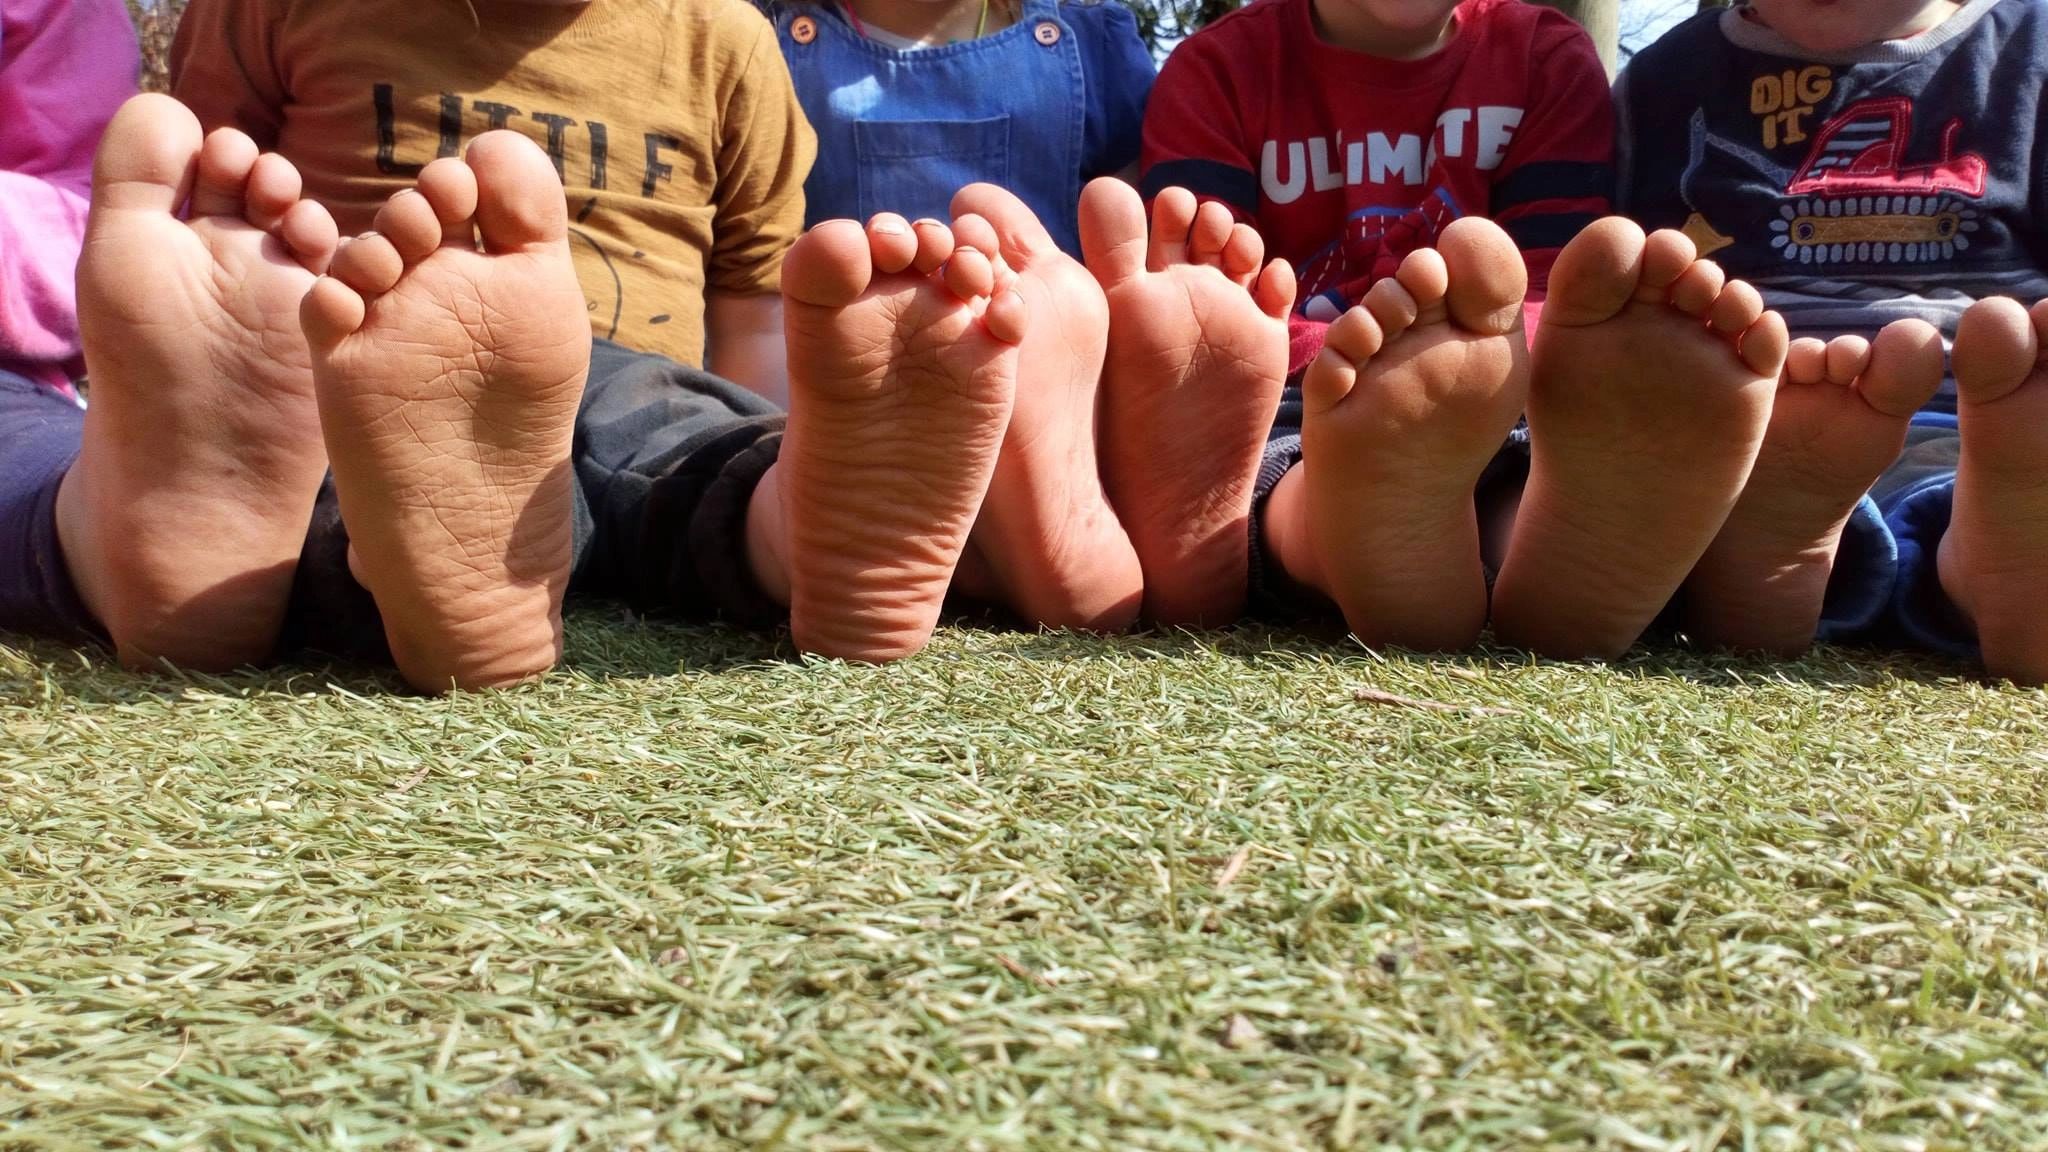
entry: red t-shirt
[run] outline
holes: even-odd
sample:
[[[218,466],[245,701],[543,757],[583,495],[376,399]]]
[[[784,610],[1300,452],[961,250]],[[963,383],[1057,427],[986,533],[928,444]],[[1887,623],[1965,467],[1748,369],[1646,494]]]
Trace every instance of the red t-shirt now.
[[[1310,0],[1258,0],[1192,36],[1173,52],[1153,89],[1144,126],[1141,186],[1148,197],[1172,185],[1224,203],[1265,237],[1268,254],[1294,263],[1302,283],[1298,311],[1309,319],[1332,320],[1413,250],[1431,245],[1447,221],[1475,212],[1498,221],[1522,249],[1529,266],[1532,304],[1541,301],[1550,264],[1560,246],[1609,208],[1613,178],[1614,118],[1607,79],[1590,38],[1566,16],[1519,0],[1468,0],[1456,10],[1456,34],[1441,50],[1417,61],[1391,60],[1330,46],[1314,33]]]

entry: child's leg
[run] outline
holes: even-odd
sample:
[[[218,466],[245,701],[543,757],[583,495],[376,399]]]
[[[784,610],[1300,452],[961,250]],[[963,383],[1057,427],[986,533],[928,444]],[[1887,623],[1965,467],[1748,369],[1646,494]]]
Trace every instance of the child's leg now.
[[[79,452],[85,413],[76,402],[22,377],[0,370],[0,631],[25,632],[76,641],[91,637],[99,627],[78,596],[58,542],[55,506],[60,483]]]
[[[1677,232],[1644,233],[1626,219],[1610,218],[1590,226],[1564,249],[1552,270],[1544,315],[1534,340],[1530,396],[1531,472],[1493,598],[1494,624],[1500,639],[1558,657],[1617,656],[1630,647],[1677,590],[1721,528],[1743,487],[1763,437],[1788,342],[1783,322],[1746,283],[1730,283]]]
[[[396,664],[423,691],[502,685],[545,672],[561,652],[560,606],[571,568],[573,512],[570,438],[589,358],[589,325],[568,250],[566,209],[550,160],[516,133],[493,131],[472,142],[465,160],[437,160],[380,211],[374,231],[347,244],[305,298],[301,319],[313,352],[321,422],[351,543],[351,568],[376,600]]]
[[[1029,317],[1021,295],[998,287],[999,266],[974,247],[956,246],[950,228],[927,223],[914,230],[884,216],[866,229],[849,221],[827,221],[801,237],[785,258],[783,275],[792,407],[778,462],[752,497],[747,531],[753,566],[764,588],[789,603],[793,638],[803,650],[848,659],[883,661],[911,655],[927,643],[996,467],[1015,398],[1018,349]]]
[[[2048,588],[2048,425],[2048,302],[2037,303],[2030,312],[2009,299],[1991,298],[1973,305],[1960,322],[1952,351],[1962,446],[1949,525],[1939,544],[1938,569],[1942,588],[1975,626],[1986,670],[2025,684],[2048,683],[2048,616],[2042,609],[2043,588]]]
[[[1901,320],[1883,329],[1873,343],[1857,337],[1796,341],[1790,349],[1762,447],[1740,500],[1685,584],[1686,630],[1704,644],[1795,655],[1806,650],[1814,639],[1841,535],[1855,505],[1902,449],[1911,417],[1937,391],[1943,376],[1943,350],[1939,331],[1920,320]]]
[[[1375,284],[1364,303],[1331,324],[1323,350],[1303,374],[1303,461],[1274,488],[1263,520],[1271,554],[1294,579],[1326,593],[1341,607],[1351,631],[1367,644],[1455,650],[1475,643],[1486,622],[1487,592],[1474,499],[1474,486],[1521,416],[1530,373],[1520,317],[1527,272],[1512,239],[1489,221],[1469,217],[1446,228],[1438,249],[1412,252],[1394,277]]]
[[[1263,244],[1252,229],[1232,223],[1221,206],[1198,207],[1186,190],[1168,189],[1156,198],[1149,237],[1142,202],[1130,186],[1106,177],[1088,185],[1079,210],[1086,264],[1108,296],[1111,337],[1103,377],[1103,472],[1109,496],[1143,565],[1145,616],[1165,624],[1227,624],[1243,613],[1249,573],[1249,522],[1255,484],[1288,367],[1287,315],[1295,292],[1292,271],[1282,260],[1263,266]]]
[[[1082,264],[1060,251],[1037,217],[1013,193],[982,183],[962,190],[952,200],[958,242],[1000,255],[1017,276],[1016,287],[1030,314],[1019,357],[1017,398],[998,463],[971,539],[1007,606],[1031,622],[1047,626],[1119,631],[1137,619],[1144,582],[1136,552],[1105,495],[1097,459],[1096,401],[1108,340],[1109,311],[1101,288]]]
[[[122,107],[103,139],[96,167],[93,207],[78,275],[80,318],[91,384],[81,452],[60,486],[56,512],[63,553],[79,595],[131,666],[162,658],[187,667],[222,669],[264,659],[276,640],[324,463],[307,350],[296,321],[299,301],[335,247],[335,226],[322,208],[301,199],[298,173],[278,156],[261,156],[249,138],[224,129],[203,141],[191,112],[164,96],[140,96]]]

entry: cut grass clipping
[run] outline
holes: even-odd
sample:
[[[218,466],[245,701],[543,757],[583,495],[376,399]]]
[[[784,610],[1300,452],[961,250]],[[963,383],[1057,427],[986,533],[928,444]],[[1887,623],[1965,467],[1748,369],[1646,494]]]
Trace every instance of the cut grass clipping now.
[[[2043,695],[1971,682],[1963,669],[1831,652],[1778,667],[1660,652],[1609,668],[1532,665],[1508,653],[1455,660],[1388,658],[1289,632],[1090,640],[949,629],[927,655],[888,669],[793,662],[760,637],[647,626],[589,612],[572,620],[572,669],[517,692],[423,701],[356,671],[316,669],[229,678],[132,677],[60,647],[0,647],[0,1147],[527,1149],[2036,1149],[2048,1146]]]

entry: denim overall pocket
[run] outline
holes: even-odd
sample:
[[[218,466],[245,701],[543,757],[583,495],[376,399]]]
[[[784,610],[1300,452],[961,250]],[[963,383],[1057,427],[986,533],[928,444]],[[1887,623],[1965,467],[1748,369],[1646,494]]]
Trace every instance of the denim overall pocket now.
[[[950,193],[976,181],[1010,186],[1011,131],[1008,114],[969,120],[864,120],[853,124],[859,218],[865,220],[880,212],[896,212],[912,220],[920,217],[949,218]]]

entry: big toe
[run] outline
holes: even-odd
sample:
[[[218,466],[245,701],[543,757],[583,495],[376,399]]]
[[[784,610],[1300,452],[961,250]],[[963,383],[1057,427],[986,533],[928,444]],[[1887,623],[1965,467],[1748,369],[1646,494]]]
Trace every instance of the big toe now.
[[[785,255],[781,277],[782,293],[792,301],[827,308],[844,308],[855,302],[869,286],[874,272],[869,238],[860,224],[850,220],[827,220],[805,232]]]
[[[171,212],[183,205],[193,188],[204,136],[196,116],[180,102],[161,94],[144,94],[132,98],[121,107],[104,132],[94,166],[94,204],[108,208]]]
[[[1450,273],[1445,303],[1454,321],[1465,329],[1485,333],[1502,334],[1513,330],[1521,320],[1521,309],[1527,290],[1527,266],[1512,239],[1499,226],[1484,218],[1467,216],[1449,223],[1436,246]]]
[[[1974,404],[1991,403],[2015,391],[2033,371],[2040,351],[2040,340],[2028,311],[2015,300],[1993,296],[1974,303],[1959,320],[1952,353],[1952,367],[1960,400]]]
[[[545,153],[535,143],[508,129],[483,133],[470,146],[465,157],[477,180],[477,228],[487,252],[508,252],[566,242],[567,232],[566,202],[560,178]]]
[[[1640,287],[1647,236],[1639,226],[1623,217],[1606,217],[1588,226],[1564,247],[1551,269],[1543,321],[1548,324],[1583,326],[1600,323],[1620,313]]]
[[[1925,321],[1904,318],[1882,329],[1871,346],[1869,363],[1858,384],[1866,405],[1893,417],[1909,417],[1932,398],[1943,378],[1944,354],[1940,332]]]
[[[1057,250],[1057,245],[1036,214],[1018,197],[1004,188],[989,183],[975,183],[962,188],[952,199],[950,209],[954,216],[977,215],[988,221],[1001,241],[1001,254],[1013,269],[1023,271],[1035,259]]]
[[[1078,209],[1084,263],[1106,290],[1145,273],[1148,240],[1145,208],[1138,191],[1124,181],[1114,177],[1100,177],[1085,187]]]

